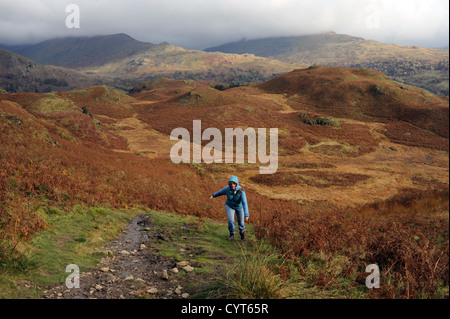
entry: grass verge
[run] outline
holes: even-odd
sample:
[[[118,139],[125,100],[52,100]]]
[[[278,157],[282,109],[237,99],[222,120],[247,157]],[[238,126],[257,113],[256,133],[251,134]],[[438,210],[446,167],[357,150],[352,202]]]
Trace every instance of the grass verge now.
[[[189,216],[182,216],[169,213],[151,212],[152,223],[159,235],[160,239],[153,242],[150,249],[155,252],[178,261],[188,260],[195,268],[195,272],[187,275],[183,272],[177,275],[183,286],[192,292],[192,298],[199,299],[211,298],[255,299],[289,299],[294,298],[309,299],[340,295],[335,291],[323,291],[312,286],[308,287],[295,262],[286,258],[264,240],[256,239],[252,224],[246,224],[247,241],[241,241],[238,235],[235,241],[227,241],[228,231],[226,221],[219,221]]]
[[[46,210],[44,215],[49,228],[38,233],[36,237],[29,243],[20,243],[16,248],[16,252],[13,257],[0,264],[0,298],[15,299],[38,298],[45,287],[54,284],[64,282],[69,273],[65,272],[67,265],[76,264],[80,267],[81,272],[96,266],[103,254],[100,249],[102,245],[116,237],[127,225],[132,218],[141,212],[137,210],[125,210],[121,211],[102,208],[87,208],[80,206],[75,206],[71,211],[65,212],[52,208]]]

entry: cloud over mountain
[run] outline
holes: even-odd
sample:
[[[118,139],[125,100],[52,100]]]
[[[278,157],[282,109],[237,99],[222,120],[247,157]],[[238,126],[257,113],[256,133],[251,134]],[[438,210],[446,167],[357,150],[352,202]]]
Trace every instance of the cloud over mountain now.
[[[33,1],[18,0],[11,2],[0,2],[0,28],[3,32],[0,38],[0,42],[11,44],[30,42],[37,42],[58,36],[72,35],[77,36],[120,33],[124,32],[142,41],[157,43],[166,41],[183,47],[200,49],[246,38],[252,39],[261,37],[301,35],[333,31],[385,42],[430,47],[447,47],[449,32],[449,3],[445,0],[422,1],[418,0],[370,0],[326,0],[316,1],[304,0],[300,1],[288,0],[241,0],[218,1],[193,0],[189,1],[177,0],[156,1],[134,0],[107,1],[103,0],[90,1],[86,0],[39,0]],[[81,29],[67,29],[65,25],[66,14],[65,9],[69,3],[76,3],[81,9]]]

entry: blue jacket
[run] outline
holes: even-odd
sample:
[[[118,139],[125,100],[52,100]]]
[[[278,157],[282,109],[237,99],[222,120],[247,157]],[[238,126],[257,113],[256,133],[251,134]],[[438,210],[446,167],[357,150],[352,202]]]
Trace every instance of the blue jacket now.
[[[245,192],[243,188],[239,185],[239,181],[236,176],[232,176],[227,183],[235,182],[237,185],[235,190],[232,190],[230,186],[227,186],[221,190],[211,195],[215,198],[220,196],[225,195],[227,196],[226,204],[233,209],[244,209],[244,216],[249,217],[248,205]]]

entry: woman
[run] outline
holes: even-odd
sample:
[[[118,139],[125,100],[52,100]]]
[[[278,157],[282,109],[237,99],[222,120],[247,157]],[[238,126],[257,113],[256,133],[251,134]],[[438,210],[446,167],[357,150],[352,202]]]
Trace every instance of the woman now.
[[[245,240],[245,222],[248,222],[249,218],[249,214],[247,201],[244,189],[239,185],[239,181],[236,176],[232,176],[228,182],[228,186],[217,192],[212,195],[210,199],[224,195],[226,195],[227,199],[225,203],[225,208],[228,218],[228,228],[230,233],[229,240],[234,240],[235,228],[235,222],[234,217],[236,212],[241,240]]]

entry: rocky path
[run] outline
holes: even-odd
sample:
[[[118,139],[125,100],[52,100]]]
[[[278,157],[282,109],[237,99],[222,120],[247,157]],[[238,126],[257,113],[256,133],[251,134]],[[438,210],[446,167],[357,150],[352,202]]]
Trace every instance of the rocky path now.
[[[49,299],[128,299],[139,298],[170,299],[189,298],[189,292],[181,285],[183,281],[178,279],[181,272],[185,272],[188,277],[194,269],[189,261],[178,261],[162,256],[148,248],[150,241],[160,239],[165,240],[157,228],[151,224],[151,215],[137,216],[129,225],[122,235],[112,242],[104,246],[105,256],[96,269],[80,274],[80,288],[68,289],[64,283],[44,291],[42,298]]]

